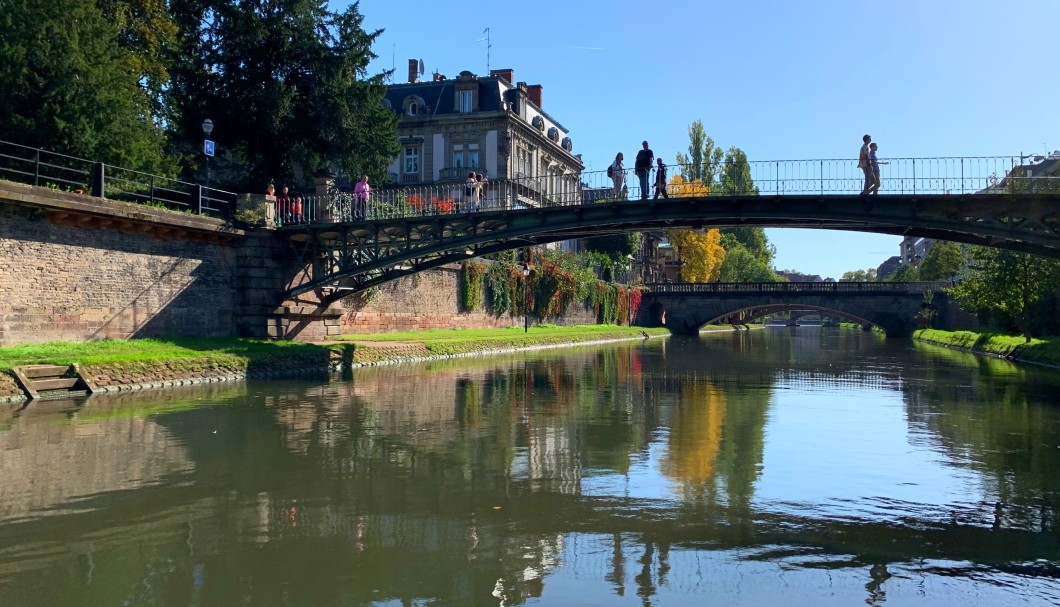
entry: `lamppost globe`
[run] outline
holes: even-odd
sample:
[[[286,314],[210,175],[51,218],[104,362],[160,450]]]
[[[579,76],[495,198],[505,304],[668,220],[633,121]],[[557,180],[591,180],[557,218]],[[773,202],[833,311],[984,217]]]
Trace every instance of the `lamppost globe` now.
[[[208,138],[212,132],[213,128],[213,123],[211,119],[208,118],[203,121],[202,125],[202,131]]]

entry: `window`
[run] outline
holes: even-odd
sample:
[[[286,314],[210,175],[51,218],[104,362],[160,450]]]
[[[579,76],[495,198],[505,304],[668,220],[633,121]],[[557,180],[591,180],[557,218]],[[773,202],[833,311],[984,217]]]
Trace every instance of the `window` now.
[[[462,90],[457,92],[458,98],[458,104],[459,112],[464,113],[468,113],[472,112],[472,90]]]
[[[464,153],[463,144],[453,145],[452,165],[450,165],[454,168],[462,168],[465,166],[464,161]]]
[[[472,168],[480,168],[479,157],[479,148],[478,144],[470,144],[468,154],[468,166]]]
[[[420,170],[419,165],[419,147],[405,147],[405,153],[404,172],[407,174],[419,174]]]
[[[415,116],[418,112],[418,102],[411,102],[408,107],[408,115]]]

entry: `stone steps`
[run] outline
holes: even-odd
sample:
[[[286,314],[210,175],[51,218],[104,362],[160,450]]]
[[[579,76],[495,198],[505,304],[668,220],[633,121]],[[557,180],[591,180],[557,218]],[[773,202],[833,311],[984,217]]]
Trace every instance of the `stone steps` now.
[[[13,368],[13,374],[20,386],[31,400],[36,399],[46,399],[65,398],[73,396],[83,396],[92,392],[91,386],[81,377],[75,365],[26,365]]]

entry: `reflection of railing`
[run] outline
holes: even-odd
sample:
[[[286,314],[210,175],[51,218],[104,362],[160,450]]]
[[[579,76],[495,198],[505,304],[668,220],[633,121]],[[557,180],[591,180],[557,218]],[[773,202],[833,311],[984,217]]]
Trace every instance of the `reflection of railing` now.
[[[759,283],[660,283],[643,285],[647,291],[654,294],[686,293],[691,294],[731,294],[820,293],[882,293],[901,294],[934,292],[953,286],[953,281],[935,281],[931,282],[781,282]]]
[[[159,206],[204,215],[230,217],[235,207],[236,194],[187,182],[30,147],[0,141],[0,178],[22,183],[119,201]]]

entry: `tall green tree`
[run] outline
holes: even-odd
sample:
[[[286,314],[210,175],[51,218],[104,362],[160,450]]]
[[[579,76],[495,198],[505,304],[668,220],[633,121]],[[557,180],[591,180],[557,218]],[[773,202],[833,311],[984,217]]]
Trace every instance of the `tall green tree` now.
[[[1055,296],[1060,283],[1060,261],[1028,254],[985,247],[970,247],[972,262],[966,276],[951,291],[962,305],[982,315],[989,314],[1002,324],[1009,324],[1023,335],[1029,341],[1037,324],[1033,312],[1037,305]]]
[[[153,118],[156,109],[143,83],[150,77],[126,38],[131,36],[128,21],[115,19],[113,11],[105,12],[96,0],[4,0],[0,11],[0,127],[3,139],[150,172],[166,172],[169,164],[164,154],[165,140],[162,128]],[[112,7],[124,4],[115,0]]]
[[[739,147],[730,147],[725,153],[724,161],[721,172],[720,181],[721,194],[730,195],[747,195],[756,196],[760,194],[752,179],[750,167],[746,154]]]
[[[918,267],[919,279],[928,281],[941,280],[948,280],[961,274],[967,262],[959,244],[947,241],[936,241],[928,250]]]
[[[697,181],[709,188],[716,184],[719,176],[723,155],[722,151],[706,133],[701,120],[695,120],[688,128],[689,143],[687,155],[678,152],[676,158],[680,168],[680,173],[686,183]]]
[[[367,75],[367,65],[375,57],[370,48],[382,31],[365,32],[358,2],[339,13],[328,10],[326,0],[171,0],[180,40],[171,70],[170,100],[173,110],[172,136],[192,159],[197,158],[203,118],[210,118],[216,126],[212,137],[224,151],[219,159],[221,178],[231,185],[261,190],[267,180],[308,181],[312,172],[326,165],[350,177],[367,173],[376,183],[384,179],[386,167],[398,150],[395,113],[384,106],[385,74]]]

